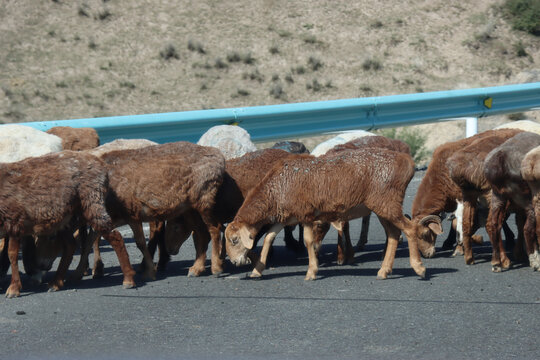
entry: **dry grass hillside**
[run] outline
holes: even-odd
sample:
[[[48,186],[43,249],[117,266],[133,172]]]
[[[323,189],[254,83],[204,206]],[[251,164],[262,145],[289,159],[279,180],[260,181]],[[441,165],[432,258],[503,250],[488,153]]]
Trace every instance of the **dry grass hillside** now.
[[[490,86],[519,82],[516,76],[524,71],[540,67],[540,37],[514,30],[500,9],[503,0],[458,1],[454,0],[413,0],[365,1],[323,0],[318,1],[266,0],[238,1],[192,0],[133,1],[103,0],[67,1],[3,0],[0,5],[0,121],[5,123],[44,120],[51,120],[286,103]]]

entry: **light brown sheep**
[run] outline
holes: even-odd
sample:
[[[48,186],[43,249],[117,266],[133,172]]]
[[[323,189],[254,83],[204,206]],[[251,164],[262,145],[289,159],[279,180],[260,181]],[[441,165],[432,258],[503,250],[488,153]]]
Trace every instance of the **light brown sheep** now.
[[[528,152],[525,156],[521,164],[521,174],[523,178],[528,184],[531,191],[532,205],[535,217],[535,233],[537,242],[535,245],[535,249],[533,253],[529,255],[529,261],[532,268],[540,271],[540,254],[538,250],[540,246],[540,146],[538,146]]]
[[[242,206],[226,230],[226,248],[231,261],[236,265],[242,265],[249,262],[247,255],[249,250],[253,248],[256,235],[264,225],[273,224],[265,238],[260,260],[256,263],[251,276],[260,277],[266,265],[265,260],[273,240],[283,226],[300,223],[304,225],[304,237],[309,257],[309,266],[305,279],[310,280],[315,279],[318,267],[313,231],[314,225],[321,222],[329,223],[346,221],[364,216],[372,210],[379,218],[388,236],[388,246],[382,266],[378,273],[378,278],[384,279],[391,273],[399,236],[402,230],[407,236],[415,231],[414,224],[403,215],[402,204],[406,189],[414,173],[414,163],[410,155],[383,149],[370,148],[366,149],[345,151],[335,155],[316,158],[309,155],[291,155],[278,163],[274,167],[256,187],[250,191]],[[425,269],[421,261],[416,242],[412,236],[409,242],[410,262],[412,267],[419,276],[425,277]]]

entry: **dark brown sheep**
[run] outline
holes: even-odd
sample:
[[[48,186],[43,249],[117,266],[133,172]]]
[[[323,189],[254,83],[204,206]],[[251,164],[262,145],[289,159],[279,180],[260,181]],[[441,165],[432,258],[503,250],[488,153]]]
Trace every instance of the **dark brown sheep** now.
[[[260,277],[266,265],[266,256],[274,238],[283,226],[300,223],[304,225],[304,237],[309,257],[309,266],[305,280],[315,279],[318,267],[313,230],[315,224],[347,221],[356,218],[364,216],[371,211],[376,213],[385,229],[388,239],[388,246],[382,266],[378,273],[378,278],[385,278],[391,273],[399,236],[402,230],[408,235],[415,231],[413,223],[403,215],[402,204],[406,189],[414,173],[414,162],[409,155],[384,149],[370,148],[366,149],[344,151],[333,156],[315,157],[308,155],[291,155],[278,163],[274,167],[256,187],[250,191],[242,206],[226,230],[226,248],[231,261],[236,265],[242,265],[249,262],[247,255],[249,250],[253,248],[256,235],[264,225],[273,224],[265,238],[260,259],[255,265],[251,277]],[[411,265],[417,274],[424,278],[425,271],[420,258],[417,245],[412,237],[409,242],[410,260]]]
[[[455,211],[457,206],[457,201],[462,201],[462,195],[461,190],[455,182],[451,179],[447,163],[448,158],[452,156],[456,151],[463,148],[477,140],[498,133],[509,138],[522,131],[508,128],[503,130],[491,130],[483,132],[471,137],[453,142],[446,143],[436,148],[433,154],[432,159],[424,176],[415,196],[412,206],[412,221],[418,225],[418,232],[414,235],[419,246],[420,250],[425,257],[432,257],[435,253],[435,242],[437,235],[442,234],[442,227],[440,215],[443,212],[450,213]],[[481,241],[481,237],[476,237],[472,238]],[[450,244],[445,244],[443,248],[451,246]]]
[[[466,264],[474,264],[474,259],[472,249],[472,236],[480,224],[475,220],[476,212],[481,204],[485,207],[489,207],[491,192],[491,188],[484,174],[484,161],[488,153],[521,131],[522,130],[498,130],[489,135],[477,139],[466,146],[454,152],[447,160],[447,165],[450,177],[454,182],[459,187],[463,201],[463,240],[464,256]]]
[[[503,143],[488,154],[484,163],[484,174],[486,179],[491,186],[492,191],[489,215],[485,226],[493,246],[492,262],[492,271],[497,272],[510,267],[511,263],[506,254],[503,246],[500,232],[504,219],[510,211],[517,212],[516,219],[525,219],[523,229],[524,237],[527,247],[527,254],[530,256],[538,250],[535,237],[535,217],[530,188],[521,175],[521,164],[526,154],[535,147],[540,146],[540,135],[529,132],[524,132],[516,135]],[[522,244],[518,243],[514,248],[514,256],[516,260],[524,257]],[[532,269],[539,265],[531,262]]]
[[[107,172],[103,162],[91,155],[77,152],[64,151],[9,164],[0,164],[0,236],[9,235],[8,254],[12,270],[11,283],[6,293],[7,297],[18,296],[22,287],[17,264],[20,240],[24,236],[49,236],[55,234],[62,237],[71,232],[73,224],[85,223],[110,242],[117,254],[124,276],[124,287],[134,286],[133,272],[123,241],[117,232],[113,231],[111,219],[105,207],[105,200],[107,193]],[[64,243],[72,243],[63,253],[59,268],[51,287],[60,288],[76,245],[67,238]]]
[[[219,242],[220,234],[219,225],[212,214],[218,189],[222,182],[225,168],[225,161],[220,151],[214,148],[201,146],[186,142],[176,142],[162,145],[149,146],[138,149],[121,150],[109,152],[101,156],[108,169],[110,195],[106,200],[107,209],[113,221],[114,226],[129,225],[133,231],[135,240],[144,257],[146,278],[155,278],[155,273],[152,258],[147,248],[142,226],[143,222],[172,220],[191,210],[199,214],[212,235],[212,273],[218,273],[222,271],[221,247]],[[189,276],[199,276],[204,270],[208,242],[197,246],[197,257],[194,264],[189,271]],[[87,245],[80,259],[86,258],[89,250]]]

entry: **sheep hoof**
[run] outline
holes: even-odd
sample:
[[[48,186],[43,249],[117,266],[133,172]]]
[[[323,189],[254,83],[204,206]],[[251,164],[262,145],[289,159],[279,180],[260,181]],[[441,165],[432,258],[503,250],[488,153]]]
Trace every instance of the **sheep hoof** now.
[[[340,265],[344,265],[345,263],[345,259],[342,259],[338,258],[337,260],[337,264]]]
[[[304,279],[306,281],[312,281],[316,280],[316,274],[312,274],[308,273],[308,275],[307,273]]]
[[[123,282],[123,287],[124,289],[128,289],[135,288],[136,286],[134,282]]]
[[[262,278],[262,274],[258,272],[257,272],[254,271],[250,273],[249,276],[250,279],[255,279],[257,280]]]
[[[421,270],[417,271],[417,275],[422,279],[426,279],[426,269],[424,268]]]
[[[464,253],[463,246],[460,244],[458,244],[455,249],[452,255],[452,257],[460,256],[464,255]]]
[[[502,267],[499,265],[492,265],[492,272],[497,273],[503,272],[502,271]]]
[[[383,280],[387,279],[388,275],[391,274],[391,270],[383,269],[382,268],[378,271],[377,278],[379,280]]]
[[[465,263],[468,265],[474,265],[475,263],[475,261],[473,257],[468,258],[467,256],[465,259]]]
[[[11,285],[10,285],[7,290],[5,296],[7,297],[5,298],[10,298],[19,297],[20,295],[20,289],[15,286]]]
[[[533,270],[534,271],[540,270],[540,253],[537,251],[535,251],[535,252],[529,255],[529,260],[530,266]]]

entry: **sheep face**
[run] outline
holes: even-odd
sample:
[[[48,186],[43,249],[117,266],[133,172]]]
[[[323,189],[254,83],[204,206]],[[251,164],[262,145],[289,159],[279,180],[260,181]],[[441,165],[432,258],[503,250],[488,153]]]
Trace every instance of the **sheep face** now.
[[[175,255],[178,254],[180,248],[183,243],[188,239],[191,234],[193,229],[183,216],[167,221],[165,228],[165,244],[167,252],[171,255]]]
[[[248,256],[248,251],[252,249],[254,245],[254,241],[257,231],[249,227],[245,224],[243,224],[233,221],[227,227],[225,232],[226,242],[226,251],[232,263],[236,266],[242,266],[251,263],[251,261]]]
[[[421,253],[425,258],[430,258],[434,256],[435,252],[435,243],[437,235],[442,234],[442,226],[440,217],[433,215],[428,216],[424,217],[418,221],[417,226],[415,233],[417,237],[418,241],[418,246]]]

